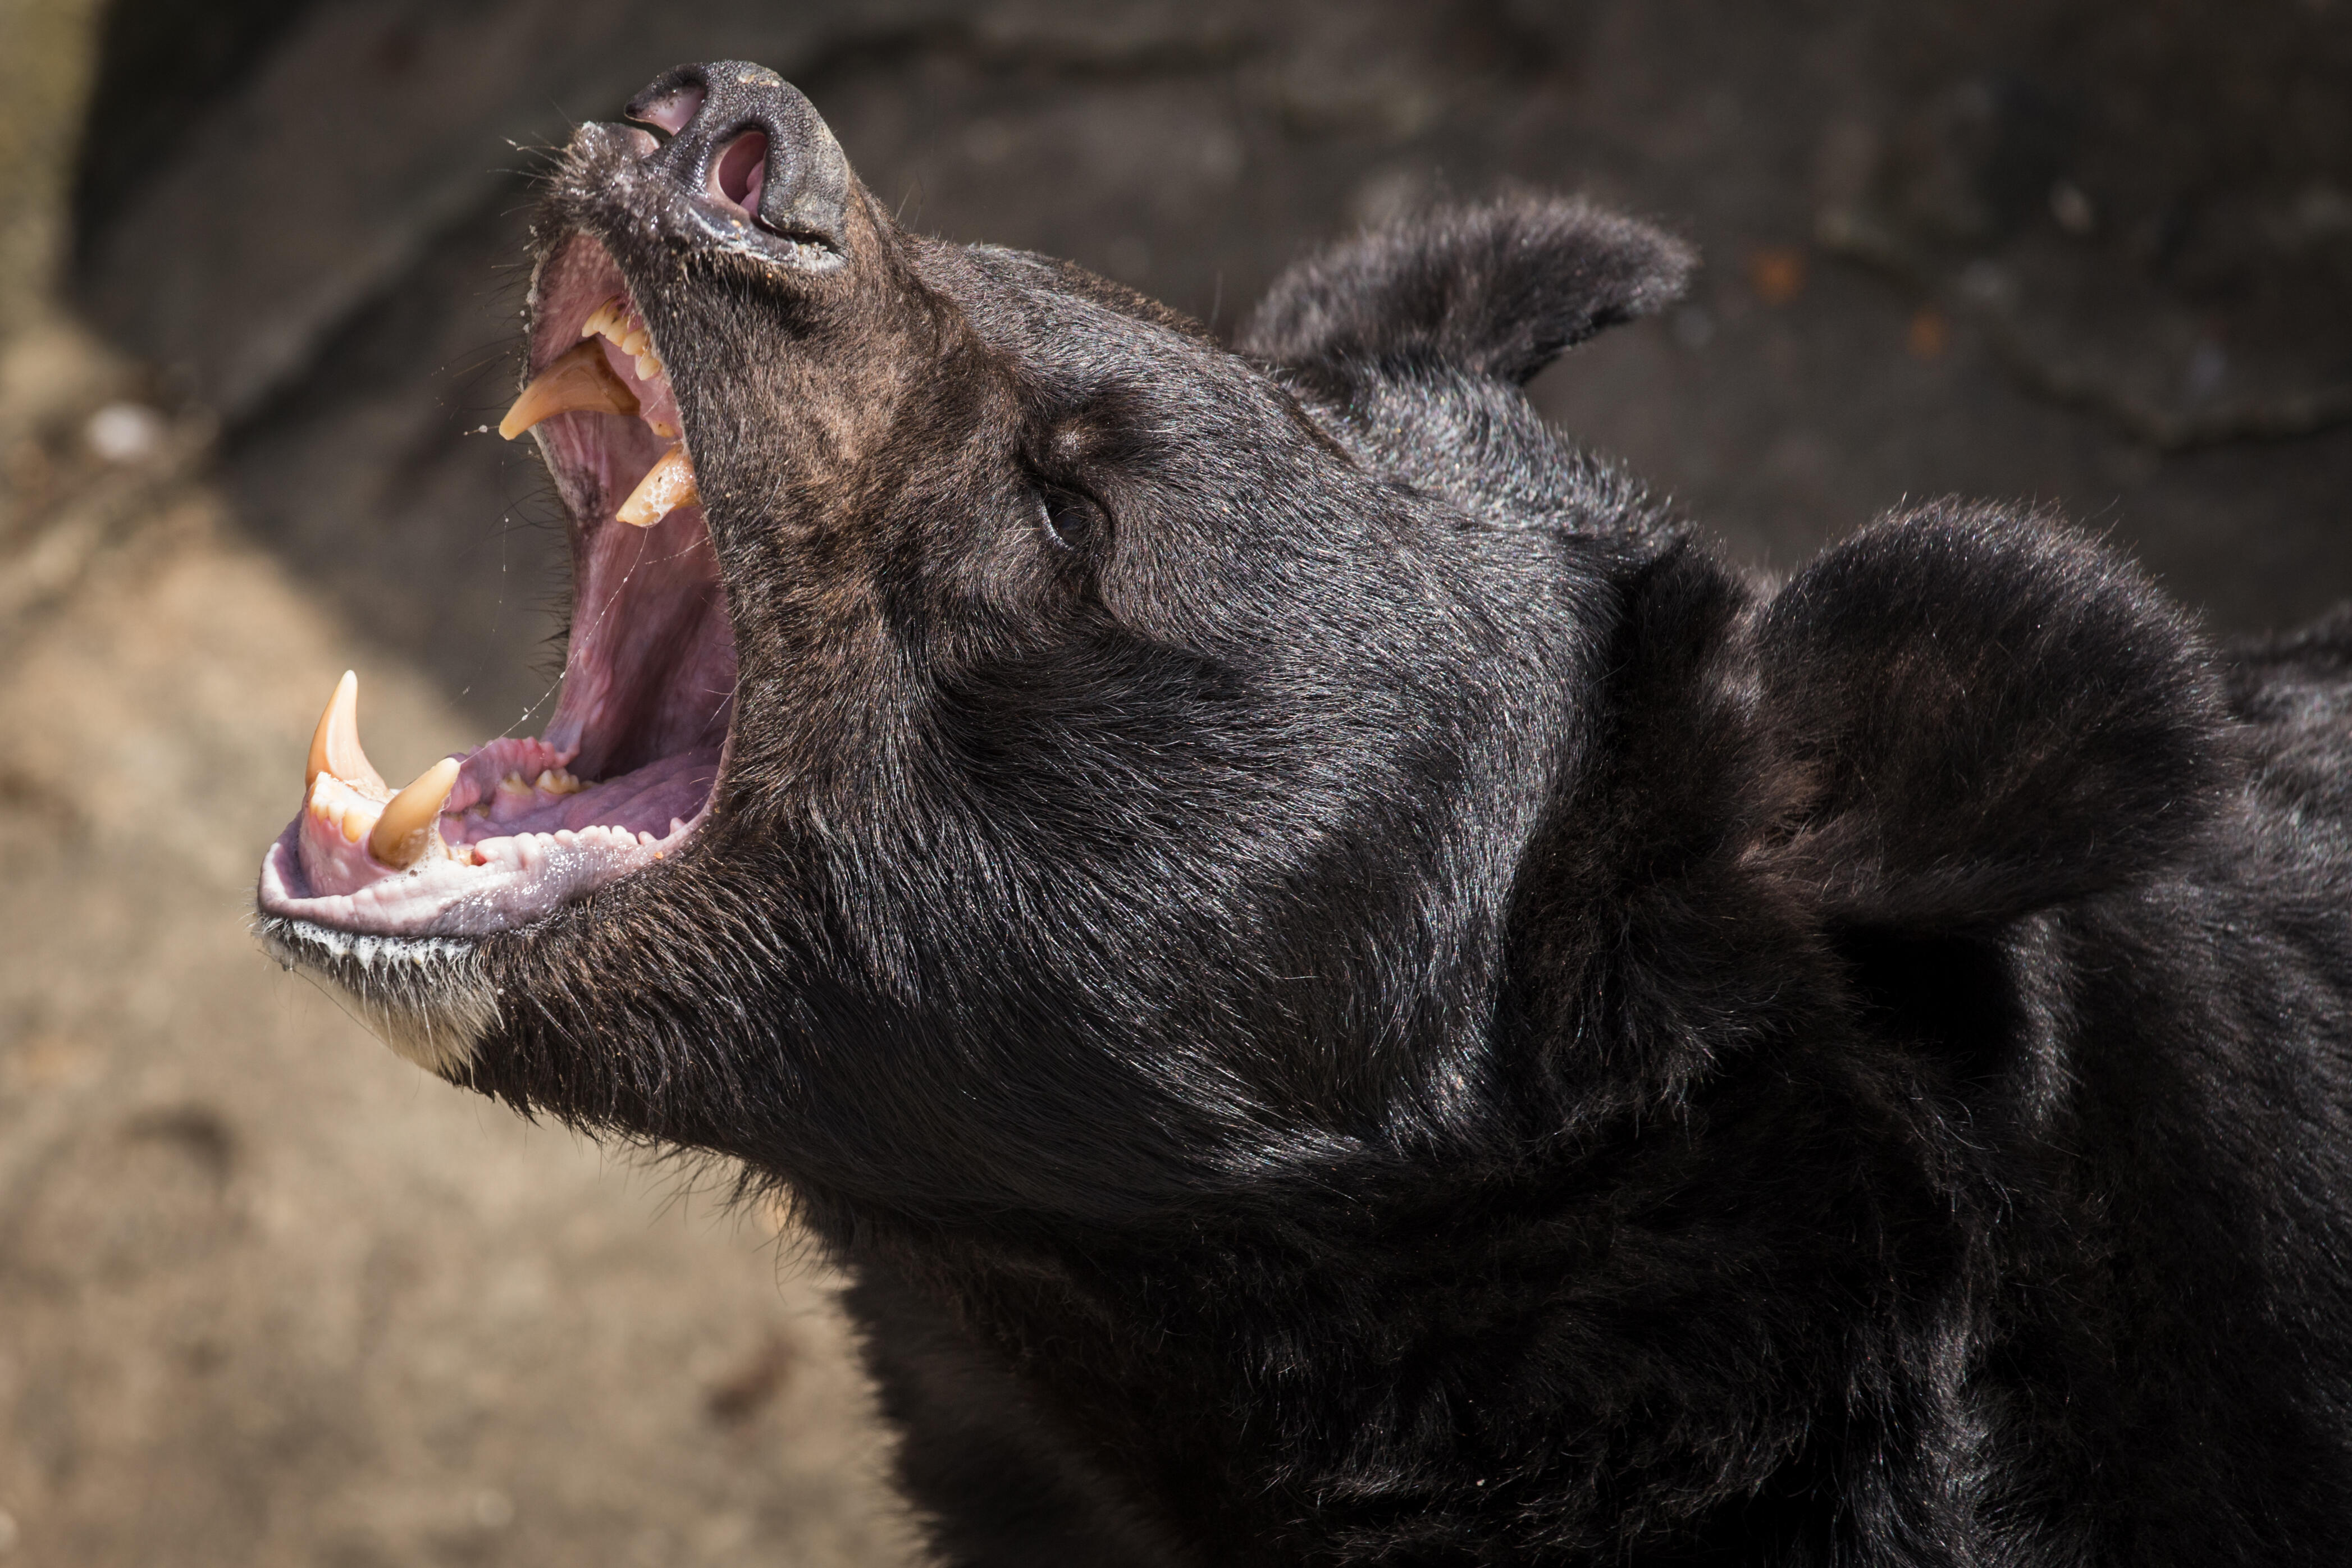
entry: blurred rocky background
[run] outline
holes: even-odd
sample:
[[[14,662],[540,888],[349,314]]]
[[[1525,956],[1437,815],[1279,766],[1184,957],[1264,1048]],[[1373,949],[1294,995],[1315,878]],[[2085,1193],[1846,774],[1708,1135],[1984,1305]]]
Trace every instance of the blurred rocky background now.
[[[839,1321],[780,1215],[727,1213],[683,1172],[596,1152],[424,1080],[255,950],[244,925],[254,862],[294,803],[301,744],[339,670],[360,667],[371,750],[390,775],[544,711],[562,567],[553,505],[529,454],[484,433],[513,390],[524,223],[547,149],[676,61],[735,56],[774,66],[811,94],[868,183],[919,228],[1066,254],[1229,329],[1273,273],[1320,236],[1511,185],[1579,189],[1687,233],[1708,260],[1687,302],[1570,355],[1535,391],[1560,425],[1633,466],[1741,557],[1785,567],[1903,498],[1961,491],[2057,509],[2126,547],[2224,632],[2309,617],[2352,588],[2352,0],[1028,0],[654,4],[633,0],[0,0],[0,1564],[894,1563],[909,1560]]]

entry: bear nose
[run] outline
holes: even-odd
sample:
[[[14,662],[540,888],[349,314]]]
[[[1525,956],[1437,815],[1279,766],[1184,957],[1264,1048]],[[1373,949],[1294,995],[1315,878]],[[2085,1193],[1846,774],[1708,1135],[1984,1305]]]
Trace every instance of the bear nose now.
[[[656,78],[625,106],[626,117],[670,132],[670,140],[643,160],[705,203],[740,213],[773,234],[845,251],[849,164],[827,127],[803,95],[772,70],[745,61],[720,61],[680,66]]]

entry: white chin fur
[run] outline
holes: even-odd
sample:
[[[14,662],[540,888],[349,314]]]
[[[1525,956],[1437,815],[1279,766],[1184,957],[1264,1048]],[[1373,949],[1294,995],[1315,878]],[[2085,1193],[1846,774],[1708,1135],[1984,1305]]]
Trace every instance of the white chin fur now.
[[[478,1041],[497,1024],[499,1012],[495,991],[480,975],[471,943],[449,938],[402,938],[354,935],[299,919],[264,917],[258,930],[270,955],[289,968],[299,967],[339,986],[355,1003],[363,1019],[398,1056],[437,1076],[448,1078],[469,1063]]]

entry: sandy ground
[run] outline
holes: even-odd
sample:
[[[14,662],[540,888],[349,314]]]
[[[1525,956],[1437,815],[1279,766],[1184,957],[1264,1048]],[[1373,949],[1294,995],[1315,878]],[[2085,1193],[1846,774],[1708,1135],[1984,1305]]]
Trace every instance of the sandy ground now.
[[[290,5],[265,58],[173,123],[168,157],[134,112],[152,86],[121,67],[97,73],[121,125],[69,285],[110,348],[36,310],[0,322],[0,1564],[894,1563],[911,1560],[841,1322],[772,1216],[725,1213],[688,1176],[587,1147],[425,1079],[257,950],[246,927],[255,860],[294,806],[308,728],[341,669],[358,667],[368,748],[389,777],[510,725],[545,697],[556,566],[545,488],[528,459],[478,432],[509,393],[529,151],[682,57],[761,57],[807,86],[868,182],[926,229],[1065,253],[1229,328],[1265,279],[1315,238],[1454,193],[1527,185],[1586,190],[1691,234],[1709,258],[1689,302],[1574,354],[1535,388],[1548,413],[1674,496],[1739,556],[1785,566],[1904,497],[1956,490],[2056,507],[2131,548],[2221,628],[2292,622],[2352,592],[2352,433],[2168,448],[2127,418],[2131,406],[2205,418],[2352,378],[2352,133],[2325,81],[2352,59],[2352,7],[1924,2],[1918,5],[1160,0],[646,5],[640,0],[388,0],[381,5]],[[152,422],[110,462],[92,449],[90,415],[110,404]],[[21,14],[59,37],[77,0],[0,0],[0,58]]]
[[[880,1451],[824,1277],[793,1259],[771,1216],[725,1213],[676,1169],[653,1171],[457,1094],[392,1057],[321,992],[264,958],[247,931],[255,853],[295,803],[311,710],[347,664],[368,670],[362,701],[373,755],[396,773],[467,743],[446,697],[383,649],[361,647],[271,556],[233,534],[213,490],[179,474],[168,450],[144,470],[85,468],[59,488],[78,497],[7,560],[0,592],[51,589],[9,619],[0,662],[0,1538],[9,1561],[40,1564],[894,1563],[905,1549],[877,1475]]]

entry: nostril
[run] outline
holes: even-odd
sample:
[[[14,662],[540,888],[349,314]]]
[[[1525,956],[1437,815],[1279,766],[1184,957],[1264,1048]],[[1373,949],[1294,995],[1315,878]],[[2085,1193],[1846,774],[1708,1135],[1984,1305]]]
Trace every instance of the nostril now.
[[[703,101],[706,91],[700,86],[689,85],[649,102],[632,105],[628,111],[629,117],[657,127],[667,133],[676,135],[690,121]]]
[[[746,131],[729,143],[717,161],[712,172],[712,192],[723,200],[744,210],[749,214],[756,214],[763,185],[768,138],[762,131]]]

